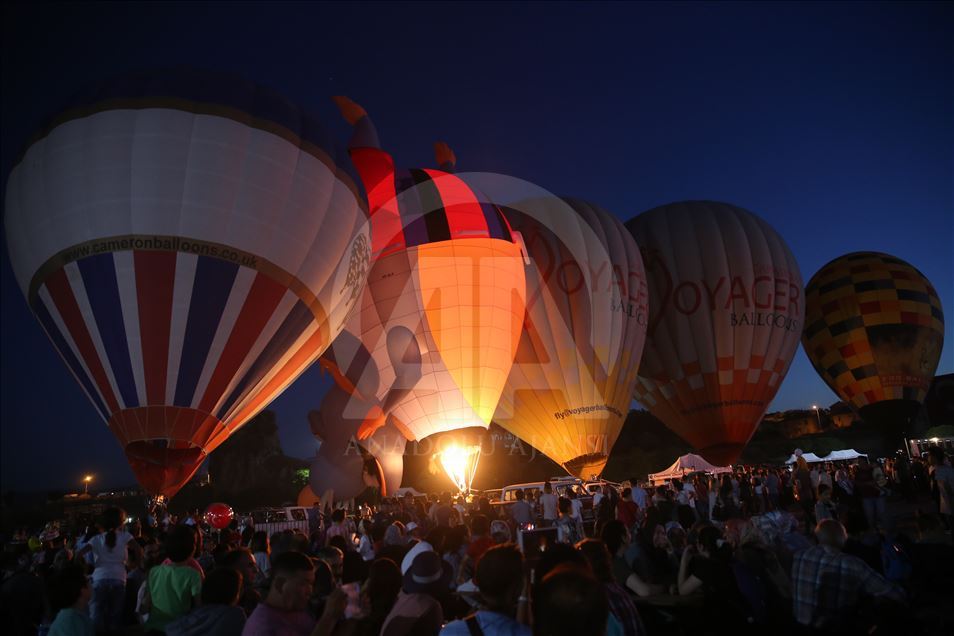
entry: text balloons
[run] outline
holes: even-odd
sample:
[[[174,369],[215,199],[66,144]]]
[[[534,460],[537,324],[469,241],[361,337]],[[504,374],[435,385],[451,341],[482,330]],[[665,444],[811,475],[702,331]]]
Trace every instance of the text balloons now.
[[[648,315],[646,279],[638,248],[622,223],[604,209],[584,201],[554,198],[527,201],[504,209],[513,229],[520,232],[531,263],[527,271],[527,312],[515,359],[494,420],[578,476],[586,478],[600,475],[627,415],[646,334]]]
[[[845,255],[828,263],[813,276],[806,288],[806,325],[803,337],[804,350],[818,373],[838,396],[870,422],[900,425],[915,415],[926,395],[938,364],[943,344],[944,320],[940,300],[934,288],[924,275],[905,261],[889,255],[875,252],[859,252]]]
[[[132,76],[104,84],[80,98],[35,138],[11,173],[6,190],[6,230],[13,269],[28,303],[74,376],[120,442],[141,485],[152,494],[173,495],[191,477],[208,454],[287,387],[331,343],[363,288],[369,255],[367,219],[344,152],[340,152],[315,119],[275,93],[230,76],[185,70]]]
[[[639,246],[649,283],[650,297],[649,329],[634,397],[712,463],[722,466],[735,462],[753,434],[787,372],[801,335],[804,311],[804,296],[798,264],[780,236],[764,221],[748,211],[722,202],[690,201],[665,205],[641,214],[627,223]]]

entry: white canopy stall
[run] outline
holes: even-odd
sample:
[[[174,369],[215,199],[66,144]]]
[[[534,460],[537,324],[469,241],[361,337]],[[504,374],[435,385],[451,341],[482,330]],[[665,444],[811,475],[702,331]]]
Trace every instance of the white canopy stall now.
[[[833,451],[828,455],[820,458],[813,453],[803,453],[801,456],[809,463],[831,462],[838,461],[847,461],[857,459],[861,457],[867,457],[865,453],[860,453],[853,449],[846,449],[842,450]],[[797,461],[797,457],[794,453],[786,462],[787,466],[793,464]]]
[[[703,472],[715,474],[731,472],[731,468],[714,466],[698,455],[694,454],[687,454],[680,457],[669,467],[665,470],[657,473],[653,473],[649,475],[650,482],[654,485],[660,484],[672,479],[681,478],[693,472]]]

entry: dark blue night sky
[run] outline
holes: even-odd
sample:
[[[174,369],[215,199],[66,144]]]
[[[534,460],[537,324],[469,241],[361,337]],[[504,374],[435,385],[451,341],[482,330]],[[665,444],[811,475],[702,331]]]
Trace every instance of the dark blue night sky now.
[[[854,250],[884,251],[911,262],[935,284],[947,314],[948,337],[938,372],[954,372],[951,329],[954,310],[954,7],[951,3],[598,4],[348,5],[263,3],[129,3],[3,6],[2,171],[4,182],[29,134],[82,86],[125,71],[182,65],[234,72],[274,88],[321,114],[344,143],[350,134],[328,97],[344,93],[365,106],[375,119],[383,143],[403,165],[432,165],[431,142],[444,138],[456,150],[460,170],[497,172],[520,177],[555,192],[596,201],[625,220],[659,204],[684,199],[720,199],[750,209],[769,221],[790,244],[806,281],[828,260]],[[122,452],[54,351],[28,309],[13,277],[4,239],[2,263],[2,489],[68,487],[92,471],[101,487],[134,482]],[[290,455],[310,456],[315,446],[304,417],[330,385],[315,366],[275,402],[283,446]],[[800,408],[836,401],[800,351],[772,408]]]

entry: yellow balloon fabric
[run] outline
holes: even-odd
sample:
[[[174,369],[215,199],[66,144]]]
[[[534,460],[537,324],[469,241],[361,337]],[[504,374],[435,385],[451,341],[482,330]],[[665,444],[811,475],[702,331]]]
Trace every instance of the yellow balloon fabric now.
[[[645,338],[648,314],[646,281],[638,247],[621,222],[603,209],[584,201],[555,198],[525,202],[505,210],[512,227],[521,233],[531,263],[527,277],[527,312],[516,357],[494,421],[541,451],[576,476],[587,478],[601,474],[627,415]]]

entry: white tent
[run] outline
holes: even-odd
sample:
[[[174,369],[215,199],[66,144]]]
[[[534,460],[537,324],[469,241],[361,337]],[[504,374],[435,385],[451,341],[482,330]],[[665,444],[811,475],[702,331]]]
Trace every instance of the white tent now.
[[[665,470],[658,473],[649,474],[649,479],[653,485],[675,478],[680,478],[692,472],[703,472],[715,474],[722,473],[731,472],[731,468],[714,466],[698,455],[692,454],[687,454],[680,457],[669,467]]]
[[[833,451],[828,455],[823,458],[823,461],[829,462],[834,461],[844,461],[857,459],[861,457],[867,457],[867,454],[860,453],[853,449]]]
[[[833,451],[828,455],[820,458],[813,453],[805,453],[801,456],[809,463],[829,462],[838,461],[845,461],[857,459],[861,457],[867,457],[867,455],[856,451],[852,449],[841,450]],[[786,462],[788,465],[796,463],[796,455],[793,454]]]
[[[827,461],[810,452],[808,453],[802,453],[800,457],[804,458],[807,463],[815,463]],[[796,463],[797,457],[794,453],[785,463],[789,465]]]

